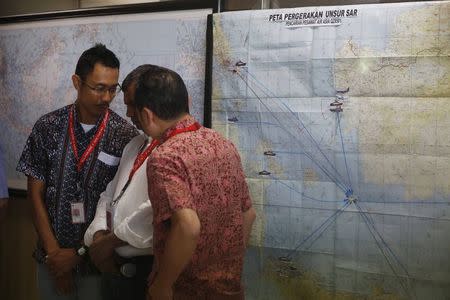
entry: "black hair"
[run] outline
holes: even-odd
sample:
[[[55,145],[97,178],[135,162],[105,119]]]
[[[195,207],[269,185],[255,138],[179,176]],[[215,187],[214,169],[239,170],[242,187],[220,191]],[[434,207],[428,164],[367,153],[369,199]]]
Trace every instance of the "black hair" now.
[[[75,73],[77,75],[83,80],[86,80],[87,75],[92,72],[96,63],[100,63],[104,66],[111,68],[118,69],[120,68],[120,63],[118,59],[115,54],[104,45],[100,43],[98,43],[89,49],[84,51],[80,57],[77,63]]]
[[[123,81],[121,87],[124,92],[126,92],[130,86],[134,83],[138,83],[137,82],[140,76],[150,69],[153,65],[148,64],[144,64],[137,67],[128,74]]]
[[[159,118],[163,120],[172,120],[189,111],[188,96],[186,87],[180,75],[169,69],[160,66],[150,65],[149,69],[139,77],[135,95],[135,103],[138,109],[142,110],[143,106],[149,109]]]

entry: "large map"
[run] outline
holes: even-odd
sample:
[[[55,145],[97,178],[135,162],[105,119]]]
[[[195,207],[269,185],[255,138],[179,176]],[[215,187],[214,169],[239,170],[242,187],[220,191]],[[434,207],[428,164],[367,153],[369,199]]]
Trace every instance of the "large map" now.
[[[234,142],[240,153],[258,216],[252,235],[252,244],[245,268],[248,299],[355,299],[366,297],[373,299],[450,299],[450,106],[450,1],[386,4],[233,12],[214,15],[213,88],[213,127]]]
[[[193,115],[203,121],[206,36],[206,19],[211,10],[192,10],[175,12],[136,14],[99,17],[91,17],[0,25],[0,125],[0,145],[5,153],[8,182],[9,187],[23,189],[26,183],[23,177],[16,172],[15,168],[27,137],[38,118],[44,114],[75,101],[76,94],[71,82],[71,77],[74,72],[77,61],[82,52],[98,42],[104,43],[108,48],[114,51],[121,61],[120,82],[134,68],[142,64],[155,64],[170,68],[178,72],[186,82],[189,93],[193,101]],[[125,108],[122,94],[119,94],[110,107],[125,118]]]

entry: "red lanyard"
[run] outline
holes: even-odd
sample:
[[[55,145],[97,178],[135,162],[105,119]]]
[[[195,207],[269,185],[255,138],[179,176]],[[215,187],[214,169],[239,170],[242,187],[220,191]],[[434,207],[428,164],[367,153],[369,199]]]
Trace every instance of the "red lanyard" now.
[[[128,181],[131,181],[132,178],[135,173],[148,157],[152,152],[160,143],[158,140],[154,139],[148,147],[137,156],[134,162],[133,167],[130,173]],[[191,125],[186,127],[176,129],[171,131],[168,135],[167,139],[168,139],[172,137],[181,133],[187,132],[194,131],[198,130],[201,126],[198,122],[196,122]]]
[[[115,205],[121,198],[128,187],[130,183],[132,178],[136,172],[156,147],[161,144],[159,140],[154,139],[148,147],[143,151],[139,153],[134,162],[132,170],[130,172],[129,177],[127,181],[119,194],[116,199],[112,201],[111,205]],[[173,130],[166,136],[168,136],[166,140],[172,137],[181,133],[195,131],[202,127],[198,122],[196,122],[189,126]]]
[[[79,159],[79,156],[76,141],[74,129],[74,104],[69,113],[69,127],[68,127],[71,145],[74,153],[75,158],[77,162],[77,171],[81,171],[82,168],[87,159],[91,154],[94,150],[100,141],[106,129],[106,126],[108,122],[110,113],[108,109],[104,116],[99,128],[91,141],[85,151]]]
[[[159,142],[158,140],[154,139],[151,143],[145,150],[138,154],[138,155],[135,160],[131,171],[130,172],[129,176],[128,181],[132,181],[131,180],[137,170],[144,162],[154,149],[158,146]]]

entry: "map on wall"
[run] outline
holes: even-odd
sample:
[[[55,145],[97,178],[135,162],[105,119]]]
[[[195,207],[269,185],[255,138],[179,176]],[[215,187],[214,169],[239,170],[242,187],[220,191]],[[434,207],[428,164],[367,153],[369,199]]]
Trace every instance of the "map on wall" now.
[[[141,64],[154,64],[170,68],[179,73],[185,82],[193,102],[192,113],[198,120],[203,121],[206,36],[207,15],[212,12],[210,9],[169,12],[89,17],[0,25],[0,122],[2,126],[0,132],[0,145],[4,152],[9,187],[25,189],[26,183],[23,177],[14,170],[33,124],[44,114],[75,101],[76,93],[70,78],[74,74],[77,61],[82,52],[99,42],[103,43],[117,55],[121,63],[119,82],[121,82],[130,71]],[[123,94],[118,94],[110,107],[125,118],[125,107],[123,103]]]
[[[450,299],[450,108],[450,1],[297,8],[273,10],[231,12],[214,15],[212,126],[233,141],[240,153],[258,216],[252,235],[252,248],[246,262],[246,283],[248,299],[317,299],[309,294],[304,294],[306,274],[313,273],[318,291],[325,290],[335,296],[342,291],[355,295],[389,295],[396,299]]]

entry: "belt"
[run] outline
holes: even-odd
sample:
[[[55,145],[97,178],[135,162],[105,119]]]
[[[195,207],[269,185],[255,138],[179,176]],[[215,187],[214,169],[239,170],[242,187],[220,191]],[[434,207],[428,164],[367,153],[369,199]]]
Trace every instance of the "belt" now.
[[[138,256],[134,257],[127,258],[116,255],[115,260],[121,275],[127,278],[142,277],[147,278],[151,271],[153,263],[154,257],[153,255]]]

